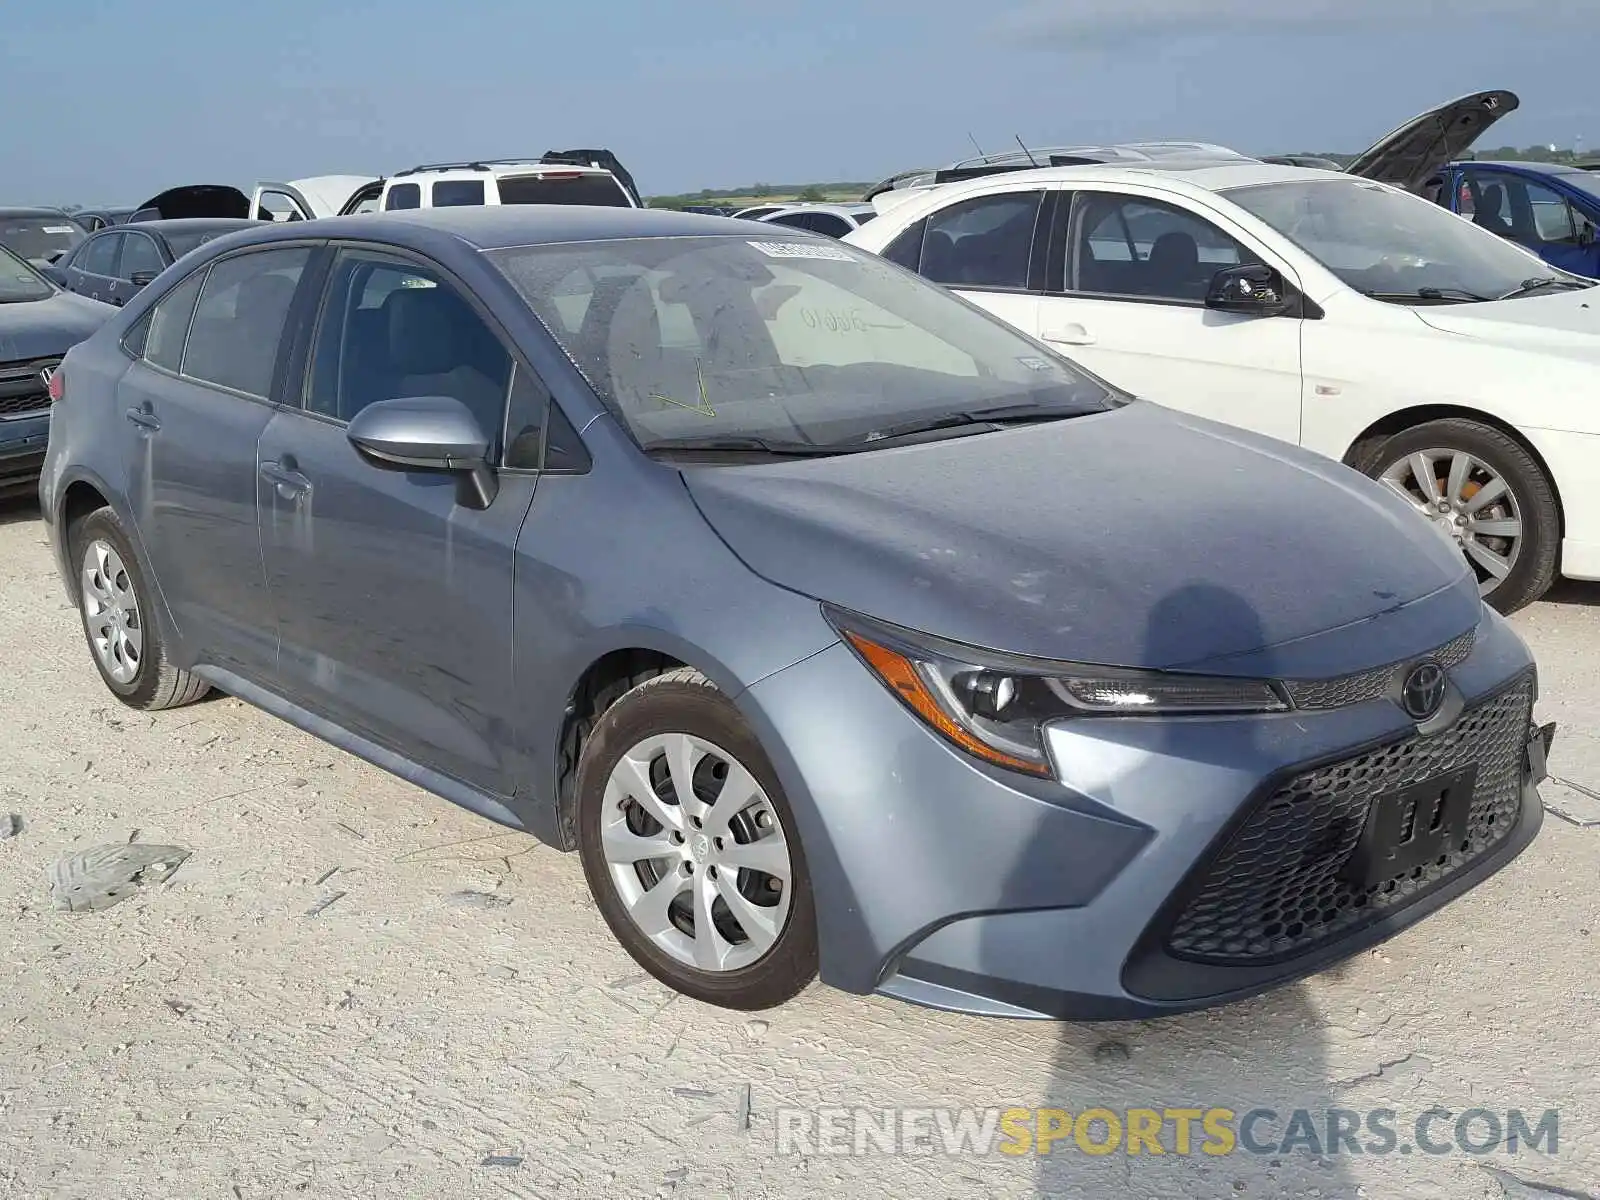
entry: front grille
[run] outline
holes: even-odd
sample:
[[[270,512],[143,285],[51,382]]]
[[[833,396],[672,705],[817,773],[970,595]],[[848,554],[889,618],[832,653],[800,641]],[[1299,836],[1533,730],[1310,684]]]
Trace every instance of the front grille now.
[[[1226,965],[1260,964],[1295,956],[1365,925],[1467,866],[1505,839],[1516,826],[1521,806],[1522,763],[1532,710],[1534,683],[1532,677],[1467,711],[1448,731],[1415,737],[1294,776],[1259,802],[1200,874],[1165,940],[1169,953],[1188,960]],[[1345,880],[1343,870],[1361,838],[1373,799],[1473,764],[1478,768],[1464,840],[1450,845],[1440,858],[1367,888]]]
[[[44,369],[56,367],[60,361],[57,357],[26,362],[0,364],[0,418],[48,411],[51,403],[47,384],[41,373]]]
[[[1315,681],[1287,681],[1285,686],[1297,708],[1316,710],[1329,709],[1366,702],[1382,697],[1389,689],[1403,669],[1414,659],[1332,679]],[[1457,666],[1469,657],[1475,643],[1476,630],[1472,629],[1459,636],[1430,655],[1447,669]]]

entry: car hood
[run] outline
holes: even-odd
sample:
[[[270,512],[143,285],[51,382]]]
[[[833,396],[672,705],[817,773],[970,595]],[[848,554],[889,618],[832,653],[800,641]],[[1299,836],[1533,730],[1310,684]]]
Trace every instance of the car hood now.
[[[1511,91],[1496,90],[1481,92],[1459,98],[1411,119],[1363,153],[1346,169],[1352,174],[1416,191],[1451,162],[1463,155],[1494,123],[1520,107],[1520,98]]]
[[[1322,677],[1388,663],[1437,646],[1476,624],[1482,609],[1476,586],[1460,554],[1397,498],[1348,468],[1295,447],[1139,401],[1110,413],[857,455],[684,470],[687,485],[708,522],[751,569],[774,583],[846,609],[972,645],[1058,660],[1285,677]]]
[[[1435,330],[1516,348],[1576,359],[1591,364],[1600,362],[1600,285],[1584,291],[1568,291],[1504,301],[1474,304],[1424,306],[1413,309],[1418,318]]]
[[[0,362],[14,362],[62,355],[74,345],[88,337],[120,310],[115,307],[66,292],[60,292],[45,300],[0,304]]]
[[[251,199],[232,185],[202,185],[186,185],[169,189],[144,202],[134,214],[134,220],[202,218],[210,217],[243,219],[251,217]]]

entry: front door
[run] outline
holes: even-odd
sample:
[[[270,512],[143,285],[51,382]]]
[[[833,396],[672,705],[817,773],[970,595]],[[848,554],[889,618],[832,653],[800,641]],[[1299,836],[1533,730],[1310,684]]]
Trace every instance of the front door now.
[[[187,649],[195,659],[260,681],[269,678],[276,659],[277,635],[256,532],[256,444],[270,417],[279,344],[310,248],[296,247],[252,251],[224,258],[191,275],[154,305],[141,356],[120,380],[117,413],[124,420],[130,468],[130,502],[159,586]]]
[[[512,577],[515,540],[533,493],[534,477],[504,472],[497,498],[484,510],[464,504],[455,475],[381,467],[363,456],[346,437],[347,422],[368,403],[401,396],[448,395],[464,402],[497,444],[501,438],[513,360],[497,336],[441,270],[378,250],[341,250],[331,272],[300,405],[275,414],[260,440],[258,488],[262,553],[281,632],[279,678],[302,705],[408,758],[485,791],[508,796],[512,789],[511,749],[516,731],[512,700]]]
[[[1595,242],[1596,219],[1551,185],[1507,171],[1473,167],[1464,169],[1454,193],[1456,210],[1484,228],[1526,247],[1556,268],[1589,277],[1600,276],[1600,251]]]
[[[115,276],[111,283],[110,303],[123,306],[141,290],[145,283],[134,283],[134,277],[138,276],[147,282],[165,269],[166,263],[161,250],[150,236],[141,232],[130,231],[122,235],[123,244]]]
[[[1301,322],[1298,318],[1245,316],[1211,310],[1204,303],[1213,275],[1227,267],[1265,262],[1262,256],[1206,217],[1178,205],[1140,195],[1097,191],[1081,193],[1058,213],[1063,235],[1051,244],[1065,248],[1058,262],[1049,263],[1047,295],[1039,302],[1039,337],[1107,380],[1144,399],[1296,443],[1301,439]],[[1281,263],[1273,263],[1293,288],[1300,285]]]

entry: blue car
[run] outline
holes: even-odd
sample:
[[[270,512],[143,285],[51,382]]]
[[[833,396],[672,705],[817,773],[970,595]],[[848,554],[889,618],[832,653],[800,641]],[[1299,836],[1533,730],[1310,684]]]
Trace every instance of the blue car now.
[[[1448,168],[1437,201],[1473,222],[1527,248],[1558,269],[1591,278],[1600,278],[1600,174],[1576,166],[1531,162],[1468,162],[1455,163]]]
[[[647,971],[688,996],[739,1010],[779,1005],[813,980],[959,1011],[1028,1017],[1147,1017],[1234,1000],[1323,968],[1416,923],[1512,861],[1536,837],[1550,728],[1533,726],[1537,670],[1518,634],[1484,603],[1465,559],[1388,489],[1318,454],[1133,399],[964,301],[877,256],[817,235],[720,218],[621,207],[486,206],[265,225],[206,243],[165,272],[65,360],[40,497],[61,573],[99,677],[125,705],[166,710],[221,689],[499,823],[577,853],[605,925]]]

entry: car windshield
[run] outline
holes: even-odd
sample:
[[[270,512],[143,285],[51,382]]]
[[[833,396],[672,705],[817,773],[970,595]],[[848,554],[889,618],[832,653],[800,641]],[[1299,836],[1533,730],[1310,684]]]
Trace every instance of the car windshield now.
[[[47,299],[56,291],[32,266],[0,245],[0,303],[26,302]]]
[[[1075,415],[1105,410],[1120,402],[1121,394],[975,308],[870,254],[829,241],[772,234],[755,240],[739,236],[655,237],[508,249],[491,255],[606,402],[641,442],[756,439],[815,448],[859,444],[927,422],[958,425],[980,410],[1005,410],[1008,420]]]
[[[50,215],[21,217],[0,217],[0,245],[29,260],[44,261],[71,249],[86,237],[86,231],[65,215]]]
[[[1424,199],[1362,180],[1317,179],[1227,189],[1224,196],[1286,236],[1354,289],[1383,299],[1463,302],[1504,297],[1534,277],[1551,275],[1553,270],[1530,253]]]

